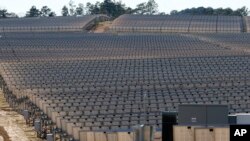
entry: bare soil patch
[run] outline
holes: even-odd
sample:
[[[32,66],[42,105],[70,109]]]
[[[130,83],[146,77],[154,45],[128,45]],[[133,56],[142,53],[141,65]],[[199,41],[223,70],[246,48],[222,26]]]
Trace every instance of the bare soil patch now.
[[[107,22],[102,22],[100,23],[96,26],[95,26],[91,32],[96,33],[104,33],[108,31],[112,23],[111,21],[105,21]]]
[[[5,129],[1,126],[0,127],[0,136],[2,136],[4,140],[5,141],[11,141],[9,136]]]

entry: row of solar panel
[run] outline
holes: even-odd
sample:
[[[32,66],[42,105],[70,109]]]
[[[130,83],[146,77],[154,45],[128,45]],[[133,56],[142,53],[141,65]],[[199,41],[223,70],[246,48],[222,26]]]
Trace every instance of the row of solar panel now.
[[[81,132],[114,132],[123,131],[130,132],[135,125],[140,124],[152,125],[161,131],[161,111],[178,111],[178,104],[229,104],[230,113],[250,112],[249,90],[250,82],[250,55],[247,51],[250,34],[172,34],[150,35],[99,35],[75,33],[43,33],[39,34],[31,33],[16,33],[5,33],[0,40],[0,62],[1,86],[4,86],[4,92],[8,102],[18,109],[34,111],[34,107],[20,102],[23,98],[28,98],[30,102],[46,114],[58,128],[62,129],[65,133],[78,139]]]
[[[146,15],[148,16],[134,15],[122,15],[114,21],[111,27],[112,32],[153,32],[157,33],[176,32],[181,32],[188,33],[186,32],[195,33],[233,33],[248,32],[250,29],[249,25],[249,21],[250,17],[227,16],[206,16],[190,15],[158,16],[154,16]]]

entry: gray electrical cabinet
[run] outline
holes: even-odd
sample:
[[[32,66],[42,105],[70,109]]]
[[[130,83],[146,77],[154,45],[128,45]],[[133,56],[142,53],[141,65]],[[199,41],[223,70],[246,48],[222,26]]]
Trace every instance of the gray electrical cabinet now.
[[[207,125],[211,126],[215,125],[216,126],[221,126],[228,125],[228,114],[229,114],[228,110],[228,106],[226,105],[207,105],[206,107],[207,115],[206,120],[207,118]]]
[[[226,105],[198,105],[190,104],[187,104],[183,105],[179,105],[178,120],[178,124],[180,125],[197,126],[195,125],[204,126],[211,126],[228,125],[228,106]]]
[[[38,119],[36,119],[34,123],[35,130],[36,132],[40,132],[41,130],[41,121]]]
[[[23,110],[23,115],[25,120],[28,120],[30,115],[29,116],[29,111],[27,110]]]
[[[194,125],[192,126],[199,125],[205,125],[206,123],[206,106],[204,105],[179,105],[178,120],[178,124],[181,125]]]
[[[47,134],[47,141],[56,141],[54,139],[54,135],[52,134]]]

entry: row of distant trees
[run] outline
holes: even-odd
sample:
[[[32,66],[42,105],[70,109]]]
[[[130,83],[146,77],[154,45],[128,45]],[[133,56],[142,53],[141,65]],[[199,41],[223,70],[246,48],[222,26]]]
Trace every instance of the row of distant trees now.
[[[6,9],[0,9],[0,18],[4,18],[13,17],[18,17],[15,13],[11,12],[10,14]]]
[[[52,12],[52,10],[46,6],[43,6],[40,11],[39,9],[38,9],[34,6],[32,6],[29,11],[28,10],[25,17],[52,17],[56,16],[55,12]],[[18,18],[18,15],[14,14],[16,13],[10,12],[10,13],[5,9],[0,9],[0,18]]]
[[[91,3],[89,2],[85,5],[81,3],[77,4],[72,0],[70,0],[68,4],[68,5],[63,6],[62,10],[61,12],[62,16],[75,16],[88,15],[101,14],[105,14],[111,17],[115,18],[121,15],[126,14],[150,15],[167,15],[163,12],[159,12],[158,8],[158,4],[153,0],[148,0],[148,2],[144,2],[137,5],[134,9],[130,7],[128,7],[120,1],[110,0],[105,0],[102,2]],[[210,7],[206,8],[202,7],[187,9],[186,9],[179,11],[175,10],[171,11],[170,15],[228,15],[243,16],[247,16],[249,12],[248,8],[244,7],[240,8],[236,10],[233,10],[230,8],[223,9],[223,8],[214,9]],[[36,8],[36,6],[32,6],[26,14],[26,17],[52,17],[56,16],[55,12],[52,11],[48,6],[44,6],[40,9]],[[10,13],[5,9],[0,9],[0,18],[14,17],[18,16],[14,13]]]
[[[33,5],[27,13],[26,12],[26,17],[52,17],[56,16],[55,12],[54,12],[47,6],[43,6],[40,11],[39,9],[38,9],[34,6]]]
[[[110,0],[105,0],[102,2],[91,3],[89,2],[85,5],[81,3],[77,4],[72,0],[70,0],[68,4],[68,5],[63,6],[63,7],[61,12],[62,16],[75,16],[86,15],[101,14],[105,14],[111,17],[115,18],[123,14],[145,14],[150,15],[157,14],[158,12],[158,4],[153,0],[148,0],[148,2],[141,3],[137,5],[138,6],[134,9],[128,7],[120,1]],[[48,6],[44,6],[40,9],[39,10],[36,6],[32,6],[27,12],[25,17],[52,17],[56,16],[55,12],[52,11]],[[6,9],[0,9],[0,18],[14,17],[17,15],[13,16],[10,16]]]
[[[136,8],[134,9],[128,7],[120,1],[106,0],[105,0],[102,2],[97,2],[93,4],[89,2],[85,5],[81,3],[80,3],[77,5],[76,6],[73,0],[70,0],[69,5],[67,6],[65,5],[62,9],[62,15],[65,16],[84,15],[103,14],[105,14],[111,17],[115,17],[114,18],[124,14],[145,14],[150,15],[157,14],[158,12],[158,5],[154,0],[150,0],[147,2],[142,3],[138,4]]]
[[[248,8],[244,6],[245,7],[240,8],[236,10],[232,10],[231,8],[224,8],[226,9],[220,8],[214,9],[210,7],[206,8],[202,7],[187,9],[186,9],[179,11],[175,10],[171,11],[170,15],[181,15],[185,14],[192,15],[219,15],[236,16],[246,16],[250,13],[249,12]]]

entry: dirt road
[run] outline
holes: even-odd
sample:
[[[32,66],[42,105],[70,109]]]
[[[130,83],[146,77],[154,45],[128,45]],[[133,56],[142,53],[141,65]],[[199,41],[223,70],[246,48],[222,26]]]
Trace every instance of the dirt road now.
[[[24,117],[11,109],[13,108],[10,108],[7,102],[6,102],[2,93],[2,90],[0,90],[0,141],[4,140],[5,141],[42,141],[42,140],[36,137],[36,133],[34,132],[33,127],[28,127],[25,123]]]

